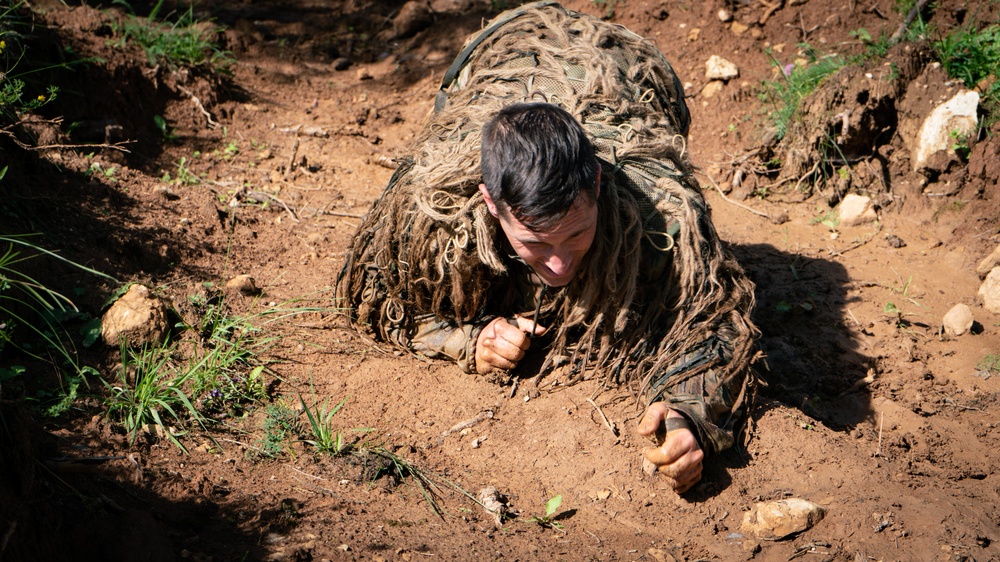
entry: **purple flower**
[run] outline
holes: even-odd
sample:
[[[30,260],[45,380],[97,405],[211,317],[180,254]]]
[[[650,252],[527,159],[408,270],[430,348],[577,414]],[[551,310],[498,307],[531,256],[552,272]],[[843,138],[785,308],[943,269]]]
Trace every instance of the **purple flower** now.
[[[794,70],[795,66],[793,63],[788,63],[790,64],[785,65],[782,69],[784,76],[788,77],[791,76],[791,75]]]

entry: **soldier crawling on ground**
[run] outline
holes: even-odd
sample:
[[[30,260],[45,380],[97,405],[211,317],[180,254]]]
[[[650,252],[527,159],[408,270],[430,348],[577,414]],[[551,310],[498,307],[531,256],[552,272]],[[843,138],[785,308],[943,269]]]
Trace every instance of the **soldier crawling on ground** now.
[[[415,157],[402,163],[359,228],[338,281],[338,295],[352,305],[354,325],[403,348],[426,356],[451,359],[468,373],[515,369],[528,352],[542,353],[541,374],[559,369],[573,382],[601,375],[607,385],[632,385],[645,407],[637,431],[658,441],[642,454],[676,491],[684,492],[700,480],[703,458],[732,446],[734,427],[752,397],[755,329],[749,318],[753,303],[753,286],[719,240],[685,154],[689,117],[679,80],[656,47],[622,27],[567,10],[551,2],[537,2],[499,15],[481,34],[472,37],[447,74],[432,117],[417,140]]]

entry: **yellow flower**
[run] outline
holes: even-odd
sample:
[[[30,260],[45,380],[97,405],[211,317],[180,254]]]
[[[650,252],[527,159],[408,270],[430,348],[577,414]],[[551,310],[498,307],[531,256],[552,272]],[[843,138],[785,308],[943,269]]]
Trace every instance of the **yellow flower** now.
[[[39,102],[44,102],[46,98],[44,95],[39,95],[38,94],[37,99]]]

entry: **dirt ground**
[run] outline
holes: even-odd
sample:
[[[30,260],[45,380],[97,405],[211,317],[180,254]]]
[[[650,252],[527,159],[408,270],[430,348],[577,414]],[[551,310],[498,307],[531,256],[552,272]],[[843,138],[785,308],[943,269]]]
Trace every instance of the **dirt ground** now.
[[[703,482],[682,498],[642,473],[635,404],[628,394],[587,382],[568,387],[544,378],[537,398],[444,363],[421,360],[369,345],[335,314],[316,313],[269,325],[280,337],[268,392],[295,405],[297,392],[348,401],[336,418],[343,428],[374,428],[363,439],[378,441],[421,468],[474,494],[487,485],[501,490],[519,516],[498,528],[479,506],[444,483],[438,498],[444,514],[436,514],[412,479],[365,481],[348,459],[314,456],[298,443],[278,460],[255,460],[249,454],[262,431],[263,407],[217,436],[220,448],[198,433],[187,436],[188,456],[168,442],[142,438],[130,446],[121,429],[100,415],[98,398],[87,398],[62,418],[12,430],[33,435],[20,454],[26,469],[6,468],[0,516],[3,560],[582,560],[998,560],[1000,431],[995,420],[1000,379],[975,367],[986,354],[1000,352],[1000,318],[978,304],[976,264],[1000,243],[999,131],[974,146],[968,162],[931,180],[911,170],[905,146],[898,137],[874,160],[883,183],[861,186],[879,202],[879,225],[833,228],[813,219],[829,211],[829,192],[799,200],[716,190],[712,183],[731,184],[731,163],[760,143],[760,124],[771,108],[756,95],[761,81],[775,78],[773,61],[792,63],[802,40],[829,52],[858,52],[854,29],[894,32],[902,19],[892,0],[802,0],[787,2],[606,1],[566,0],[566,7],[610,18],[655,41],[685,83],[693,121],[688,146],[720,232],[757,283],[757,313],[767,365],[749,444],[708,461]],[[45,109],[72,123],[120,126],[120,137],[136,140],[129,153],[72,150],[24,154],[9,170],[14,216],[3,230],[46,233],[46,247],[119,279],[157,286],[183,313],[191,296],[242,273],[253,276],[264,297],[231,302],[240,311],[290,301],[332,307],[332,288],[351,235],[430,111],[441,77],[466,37],[498,12],[499,2],[434,2],[440,11],[411,30],[392,23],[403,2],[351,0],[204,0],[195,10],[227,28],[219,37],[236,58],[229,79],[146,67],[142,53],[110,47],[108,23],[118,7],[35,1],[35,33],[52,52],[103,59],[64,77],[60,104]],[[813,528],[786,541],[758,541],[739,532],[743,514],[758,500],[805,498],[826,507],[827,516]],[[971,18],[996,22],[997,5],[941,1],[932,21],[945,28]],[[59,455],[123,455],[81,474],[52,473],[41,460]],[[705,61],[717,54],[737,64],[741,75],[705,99]],[[941,318],[956,303],[969,304],[977,322],[974,333],[951,339],[940,332]],[[530,523],[560,493],[559,530]],[[97,314],[112,285],[80,294],[79,305]],[[53,273],[66,290],[95,283],[68,269]],[[184,167],[203,178],[196,186],[161,181]],[[106,373],[115,366],[115,349],[93,358]],[[918,86],[941,96],[956,85],[935,81]],[[152,122],[162,115],[172,131],[167,140]],[[723,7],[748,29],[720,20]],[[479,418],[468,430],[449,432],[460,422]]]

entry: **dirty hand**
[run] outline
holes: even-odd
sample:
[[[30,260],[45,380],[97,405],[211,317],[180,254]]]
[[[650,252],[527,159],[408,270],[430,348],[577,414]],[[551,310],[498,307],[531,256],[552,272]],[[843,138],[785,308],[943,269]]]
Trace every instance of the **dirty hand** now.
[[[681,414],[668,408],[666,402],[655,402],[648,407],[638,426],[638,434],[647,437],[657,436],[657,446],[646,448],[643,452],[644,456],[666,480],[677,493],[684,493],[701,479],[704,454],[691,430],[682,428],[667,432],[664,439],[664,427],[665,419],[678,417],[683,418]]]
[[[534,328],[534,335],[543,335],[547,329],[541,326],[536,327],[532,321],[520,317],[516,317],[517,325],[513,325],[506,319],[499,317],[491,321],[479,334],[476,347],[476,369],[481,374],[486,374],[495,369],[513,369],[524,356],[530,345],[528,334]]]

